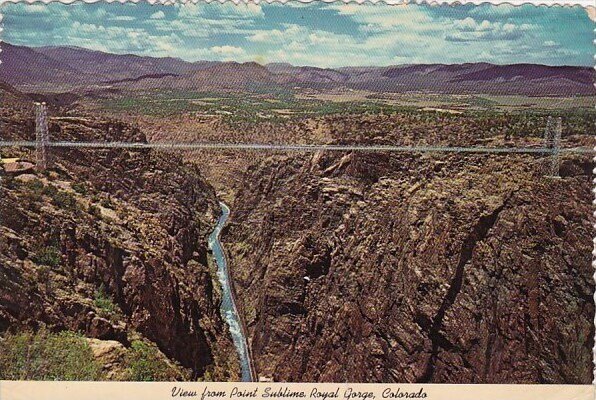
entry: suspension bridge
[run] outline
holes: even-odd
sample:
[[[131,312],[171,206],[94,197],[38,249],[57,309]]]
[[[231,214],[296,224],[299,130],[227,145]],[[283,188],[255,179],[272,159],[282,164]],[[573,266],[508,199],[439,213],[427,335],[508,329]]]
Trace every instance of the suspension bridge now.
[[[297,151],[301,152],[338,151],[420,153],[488,153],[505,154],[509,153],[526,154],[540,154],[546,157],[543,167],[544,176],[554,178],[559,177],[560,156],[565,153],[586,154],[596,154],[596,149],[581,147],[561,148],[562,119],[549,117],[545,128],[542,147],[493,147],[471,146],[463,147],[459,146],[405,146],[383,145],[352,145],[330,144],[277,144],[255,143],[204,143],[156,142],[152,143],[111,141],[107,142],[91,142],[51,141],[48,126],[47,107],[45,103],[35,103],[35,110],[36,114],[35,123],[36,141],[0,141],[0,147],[25,147],[36,148],[36,168],[41,171],[51,167],[51,148],[74,148],[105,149],[116,148],[139,149],[186,150],[207,150],[211,149],[228,150]]]

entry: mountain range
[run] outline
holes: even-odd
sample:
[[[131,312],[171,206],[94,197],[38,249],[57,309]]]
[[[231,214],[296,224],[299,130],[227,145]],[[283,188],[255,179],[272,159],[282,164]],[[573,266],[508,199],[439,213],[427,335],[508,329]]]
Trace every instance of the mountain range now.
[[[24,92],[64,92],[80,88],[107,87],[135,89],[159,88],[197,90],[223,90],[246,91],[264,87],[297,87],[327,89],[342,88],[383,92],[427,91],[437,93],[475,93],[567,96],[596,94],[593,84],[596,75],[592,68],[577,66],[552,66],[533,64],[498,65],[489,63],[441,64],[417,64],[379,67],[358,67],[324,68],[277,63],[268,64],[206,61],[189,62],[178,58],[163,58],[123,54],[112,54],[73,46],[31,47],[13,45],[5,42],[1,44],[0,79]]]

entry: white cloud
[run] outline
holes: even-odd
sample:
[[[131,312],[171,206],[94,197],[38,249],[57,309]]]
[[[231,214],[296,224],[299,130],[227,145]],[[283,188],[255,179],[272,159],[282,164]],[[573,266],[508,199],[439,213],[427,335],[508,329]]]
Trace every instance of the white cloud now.
[[[217,46],[211,47],[211,51],[216,54],[227,55],[240,55],[245,54],[245,52],[243,48],[233,46],[225,45],[223,46]]]
[[[71,41],[75,38],[77,44],[91,49],[119,53],[134,53],[157,56],[171,56],[173,52],[181,48],[184,44],[180,37],[174,33],[159,35],[152,34],[144,29],[140,28],[113,26],[106,26],[97,24],[83,23],[75,21],[66,32],[57,35],[59,40],[61,34],[67,36]],[[103,39],[98,41],[96,37],[100,37]],[[105,46],[109,43],[109,47]]]
[[[285,33],[277,29],[270,30],[262,30],[256,31],[246,38],[251,42],[269,43],[274,43],[283,42]]]
[[[114,16],[116,17],[112,17],[111,20],[116,21],[126,21],[124,22],[135,21],[136,19],[136,18],[132,16]]]
[[[49,12],[48,7],[42,4],[32,4],[23,8],[24,13],[37,14],[48,14]]]
[[[159,10],[151,15],[150,18],[151,19],[157,20],[164,19],[166,15],[165,14],[162,10]]]
[[[264,17],[264,13],[261,6],[253,3],[249,3],[231,4],[230,2],[226,2],[215,7],[205,3],[189,4],[180,4],[178,3],[174,6],[179,9],[178,14],[178,18],[191,18],[202,17],[206,19],[214,19],[218,20],[223,19],[242,19]]]
[[[403,4],[384,7],[368,4],[331,4],[326,8],[335,10],[341,15],[348,16],[352,19],[360,24],[361,28],[369,32],[403,31],[413,30],[421,32],[434,30],[433,22],[437,22],[430,17],[425,8]]]
[[[551,40],[548,40],[546,41],[542,44],[546,47],[552,48],[553,47],[557,47],[560,45],[556,42]]]
[[[480,41],[503,40],[513,40],[521,38],[523,34],[533,28],[528,24],[521,24],[517,25],[512,23],[504,22],[491,22],[487,20],[477,21],[470,17],[461,20],[457,20],[452,23],[451,27],[444,36],[447,41],[459,42]]]

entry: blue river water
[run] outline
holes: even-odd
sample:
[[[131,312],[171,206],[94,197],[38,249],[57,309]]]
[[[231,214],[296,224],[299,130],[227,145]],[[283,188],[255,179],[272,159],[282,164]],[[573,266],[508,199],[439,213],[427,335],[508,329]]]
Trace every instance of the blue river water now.
[[[230,210],[228,206],[220,201],[222,212],[215,228],[208,238],[208,244],[217,265],[217,276],[222,288],[222,295],[221,312],[224,319],[227,323],[241,363],[242,375],[242,381],[247,382],[252,380],[251,366],[246,338],[244,334],[230,285],[230,276],[227,261],[220,238],[221,232],[230,214]]]

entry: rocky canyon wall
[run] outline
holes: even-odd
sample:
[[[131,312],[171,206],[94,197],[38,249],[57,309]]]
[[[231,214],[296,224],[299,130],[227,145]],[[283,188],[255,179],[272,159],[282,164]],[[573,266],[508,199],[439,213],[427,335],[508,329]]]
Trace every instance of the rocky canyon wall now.
[[[233,206],[232,221],[223,239],[230,251],[233,276],[245,319],[258,375],[281,381],[507,383],[588,383],[592,382],[593,304],[590,158],[565,158],[561,169],[562,179],[544,179],[539,172],[541,159],[527,155],[398,155],[354,153],[275,156],[248,169]]]

